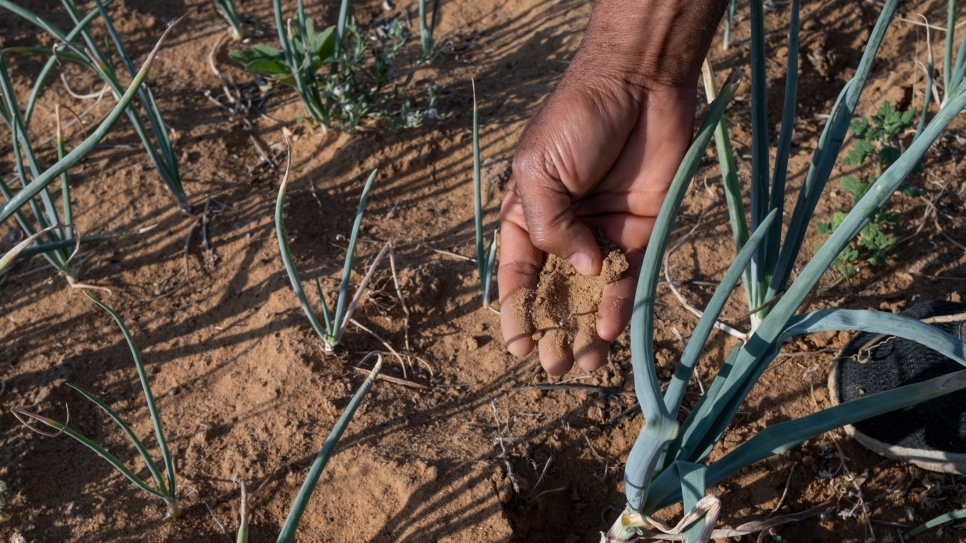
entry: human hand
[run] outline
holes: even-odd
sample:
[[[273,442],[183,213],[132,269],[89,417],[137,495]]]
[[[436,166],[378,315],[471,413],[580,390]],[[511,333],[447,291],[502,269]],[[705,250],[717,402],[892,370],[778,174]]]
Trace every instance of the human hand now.
[[[498,275],[501,307],[506,309],[523,288],[535,289],[546,252],[568,259],[582,275],[598,275],[603,259],[589,227],[595,227],[623,251],[631,267],[623,278],[606,286],[596,319],[596,338],[582,340],[579,351],[551,349],[540,339],[540,362],[548,373],[559,375],[568,372],[574,363],[590,371],[606,363],[608,342],[615,340],[630,320],[635,289],[647,241],[672,179],[690,143],[695,117],[697,72],[708,46],[689,48],[686,58],[668,66],[663,58],[651,62],[643,55],[636,66],[607,42],[621,31],[614,13],[599,13],[621,2],[599,0],[596,6],[584,42],[554,93],[548,99],[521,135],[513,161],[513,171],[501,209],[501,254]],[[527,356],[534,347],[532,324],[519,321],[512,311],[500,312],[506,348],[515,356]],[[654,31],[647,41],[662,43],[661,52],[675,39]],[[661,20],[680,21],[683,16],[678,12]],[[648,16],[662,19],[655,9]],[[713,4],[727,4],[716,0],[704,0]],[[617,11],[626,20],[626,12]]]

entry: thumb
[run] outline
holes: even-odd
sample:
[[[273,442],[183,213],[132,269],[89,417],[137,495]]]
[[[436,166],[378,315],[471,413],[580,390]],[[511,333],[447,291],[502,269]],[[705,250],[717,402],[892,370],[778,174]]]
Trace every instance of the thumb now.
[[[588,227],[575,218],[572,205],[572,198],[564,185],[545,172],[529,167],[519,156],[515,158],[510,188],[517,191],[522,201],[525,221],[531,241],[536,248],[569,261],[580,274],[587,276],[594,276],[600,273],[602,266],[602,256],[598,245]]]
[[[590,230],[576,216],[574,202],[587,196],[612,167],[637,120],[640,95],[623,81],[570,77],[575,71],[572,65],[563,81],[524,130],[514,155],[511,179],[507,189],[516,191],[522,204],[527,230],[535,247],[568,260],[582,275],[598,275],[602,267],[601,252]]]

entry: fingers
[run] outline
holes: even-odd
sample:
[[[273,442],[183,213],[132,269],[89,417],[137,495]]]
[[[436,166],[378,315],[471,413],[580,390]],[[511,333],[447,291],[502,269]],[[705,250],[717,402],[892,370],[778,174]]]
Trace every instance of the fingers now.
[[[582,275],[596,275],[600,273],[602,262],[600,251],[591,232],[574,214],[574,202],[588,195],[611,168],[638,119],[639,98],[622,83],[610,81],[606,84],[576,83],[565,75],[565,79],[524,131],[514,156],[510,185],[520,196],[527,230],[535,247],[568,260]]]
[[[577,271],[584,275],[596,275],[600,273],[602,260],[599,248],[590,230],[575,218],[572,204],[574,199],[564,184],[554,178],[557,174],[546,169],[547,161],[531,151],[518,151],[514,159],[512,185],[520,194],[526,227],[532,244],[542,251],[553,254],[570,261]]]
[[[637,284],[637,276],[632,277],[627,276],[606,287],[599,306],[596,327],[596,332],[600,339],[609,342],[615,340],[623,331],[631,320],[634,301],[634,296]]]
[[[593,315],[581,316],[575,337],[571,337],[562,330],[551,330],[546,332],[539,342],[539,356],[542,367],[551,375],[563,375],[570,371],[575,363],[579,367],[587,371],[593,371],[605,364],[607,360],[608,341],[601,340],[593,326],[594,319]]]
[[[588,371],[593,371],[604,365],[607,361],[607,354],[609,341],[604,341],[590,324],[593,320],[589,320],[588,325],[579,328],[576,336],[574,342],[573,354],[576,365],[582,369]]]
[[[548,331],[539,341],[539,358],[542,366],[547,373],[557,376],[566,374],[572,368],[574,361],[573,352],[571,344],[565,340],[564,334],[559,331]]]
[[[516,195],[511,191],[506,195],[501,212],[500,248],[501,252],[498,270],[498,282],[501,313],[501,324],[505,345],[509,352],[518,357],[526,357],[534,348],[532,321],[528,313],[529,304],[526,299],[532,293],[538,282],[540,268],[543,262],[543,253],[533,245],[527,232],[523,227],[522,209]]]

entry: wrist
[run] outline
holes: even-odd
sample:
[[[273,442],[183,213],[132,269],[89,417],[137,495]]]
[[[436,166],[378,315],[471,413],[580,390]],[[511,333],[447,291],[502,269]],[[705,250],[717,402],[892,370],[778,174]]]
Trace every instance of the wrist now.
[[[608,77],[618,77],[643,86],[654,83],[679,87],[693,87],[697,82],[703,60],[706,55],[718,24],[728,4],[728,0],[596,0],[585,35],[573,63],[577,66]]]

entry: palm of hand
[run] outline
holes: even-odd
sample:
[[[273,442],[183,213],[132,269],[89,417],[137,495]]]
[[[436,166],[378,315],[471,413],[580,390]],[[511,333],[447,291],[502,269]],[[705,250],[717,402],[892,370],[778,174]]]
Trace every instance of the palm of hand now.
[[[584,274],[600,273],[601,254],[588,227],[597,228],[624,252],[631,266],[626,276],[606,288],[597,317],[597,336],[592,348],[580,350],[576,355],[577,366],[592,371],[606,362],[607,343],[617,337],[629,322],[641,261],[656,216],[691,137],[695,107],[695,90],[657,85],[638,85],[617,81],[600,81],[589,85],[575,76],[565,79],[523,133],[514,158],[513,172],[501,210],[501,255],[498,277],[502,307],[524,287],[535,288],[546,251],[568,259]],[[526,356],[533,348],[532,331],[505,310],[501,318],[506,347],[517,356]],[[549,374],[564,374],[575,364],[573,351],[552,355],[550,349],[540,348],[540,361]]]

